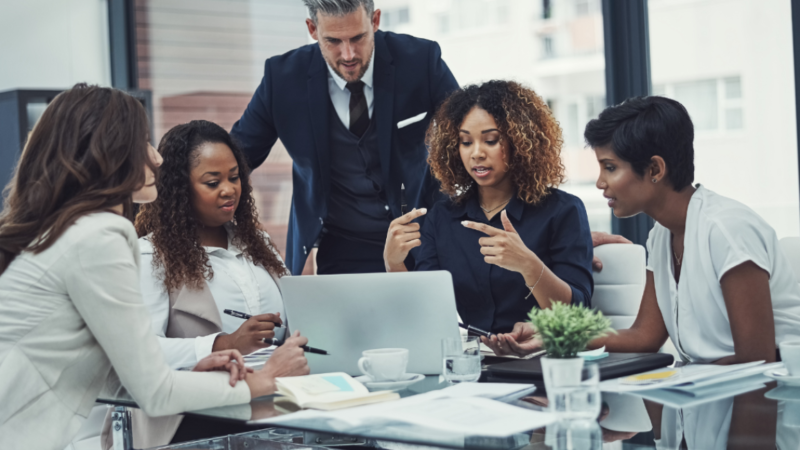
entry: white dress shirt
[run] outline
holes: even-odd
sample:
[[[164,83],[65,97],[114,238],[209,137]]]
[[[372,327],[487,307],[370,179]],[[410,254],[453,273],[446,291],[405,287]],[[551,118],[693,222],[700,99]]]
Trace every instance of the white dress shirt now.
[[[145,413],[152,416],[176,414],[180,412],[250,402],[250,392],[246,383],[240,381],[233,389],[229,384],[229,374],[222,372],[182,372],[170,370],[157,341],[148,326],[150,317],[141,299],[139,277],[139,251],[135,229],[130,221],[116,214],[105,212],[83,216],[67,229],[50,248],[37,254],[24,252],[15,258],[0,278],[0,449],[63,449],[77,432],[104,387],[112,395],[122,384]]]
[[[349,104],[351,93],[346,87],[347,82],[337,74],[333,70],[330,65],[326,63],[328,70],[328,87],[331,100],[337,114],[345,127],[349,129],[350,119]],[[369,117],[372,118],[374,107],[374,87],[373,80],[374,58],[375,52],[373,50],[368,67],[361,79],[364,83],[364,88],[363,90],[368,107]]]
[[[657,301],[669,334],[684,361],[708,363],[734,354],[733,338],[720,283],[723,276],[731,269],[750,260],[770,275],[769,285],[774,318],[776,346],[784,339],[800,339],[800,288],[786,256],[779,250],[776,233],[764,220],[748,207],[736,201],[719,195],[699,185],[690,201],[687,213],[680,282],[675,282],[672,260],[671,232],[657,222],[650,233],[647,245],[649,255],[647,269],[653,272]]]
[[[231,234],[229,229],[228,249],[216,247],[205,247],[214,274],[212,279],[206,281],[219,311],[223,332],[230,334],[235,332],[245,320],[222,313],[226,308],[254,315],[279,312],[286,326],[285,311],[281,294],[274,280],[264,267],[255,264],[236,246],[231,241]],[[162,268],[156,272],[152,265],[153,255],[153,247],[147,236],[139,239],[141,254],[141,283],[143,300],[152,317],[152,326],[166,355],[168,364],[173,368],[193,367],[198,361],[211,353],[213,345],[218,333],[194,338],[165,338],[169,317],[169,295],[163,283]],[[275,329],[277,339],[282,340],[285,327]],[[268,235],[264,233],[266,241]]]

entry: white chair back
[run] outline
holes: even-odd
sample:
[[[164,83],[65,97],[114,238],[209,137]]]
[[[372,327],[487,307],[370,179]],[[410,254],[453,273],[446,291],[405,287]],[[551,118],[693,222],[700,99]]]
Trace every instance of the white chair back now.
[[[788,259],[797,280],[800,282],[800,237],[785,237],[779,240],[779,245],[780,249]]]
[[[594,255],[600,259],[603,265],[602,272],[593,272],[594,284],[594,293],[592,297],[592,305],[610,318],[614,329],[626,329],[632,325],[638,313],[645,285],[646,258],[644,246],[628,244],[606,244],[594,248]]]

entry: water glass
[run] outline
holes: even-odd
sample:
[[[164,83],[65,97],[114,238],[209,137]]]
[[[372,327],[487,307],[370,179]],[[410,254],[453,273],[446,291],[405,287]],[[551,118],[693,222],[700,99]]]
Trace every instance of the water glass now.
[[[480,342],[478,337],[474,336],[462,336],[457,338],[446,338],[442,340],[443,371],[443,375],[446,381],[450,383],[471,382],[477,382],[481,374],[480,351]]]
[[[587,419],[596,420],[599,415],[602,401],[599,386],[599,370],[597,364],[590,364],[584,363],[579,376],[569,377],[560,376],[554,373],[549,374],[552,378],[561,381],[553,386],[548,388],[547,395],[550,410],[563,419]],[[558,370],[557,367],[550,370]]]

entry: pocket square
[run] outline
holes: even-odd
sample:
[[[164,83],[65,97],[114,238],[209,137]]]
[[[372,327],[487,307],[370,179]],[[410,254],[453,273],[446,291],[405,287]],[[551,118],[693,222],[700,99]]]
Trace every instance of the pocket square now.
[[[426,117],[427,113],[428,112],[424,112],[417,115],[403,120],[398,122],[397,125],[397,129],[401,129],[407,126],[420,121],[422,120]]]

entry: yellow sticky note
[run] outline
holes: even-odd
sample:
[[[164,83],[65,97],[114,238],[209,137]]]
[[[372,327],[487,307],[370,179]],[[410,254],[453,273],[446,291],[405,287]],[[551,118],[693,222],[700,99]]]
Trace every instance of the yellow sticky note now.
[[[668,370],[657,372],[640,374],[626,377],[621,379],[619,383],[626,384],[645,384],[656,383],[678,376],[679,370],[675,369]]]

